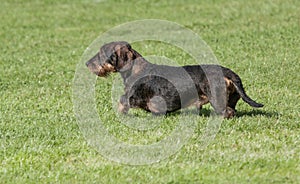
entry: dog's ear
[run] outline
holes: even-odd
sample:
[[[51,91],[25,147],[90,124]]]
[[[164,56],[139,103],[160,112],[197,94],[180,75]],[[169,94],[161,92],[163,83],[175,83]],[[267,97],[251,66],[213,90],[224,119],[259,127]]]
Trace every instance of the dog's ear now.
[[[128,43],[121,45],[117,45],[114,50],[114,53],[112,53],[110,59],[112,63],[113,67],[114,65],[118,71],[122,70],[126,70],[131,67],[128,66],[131,65],[132,58],[131,47]]]

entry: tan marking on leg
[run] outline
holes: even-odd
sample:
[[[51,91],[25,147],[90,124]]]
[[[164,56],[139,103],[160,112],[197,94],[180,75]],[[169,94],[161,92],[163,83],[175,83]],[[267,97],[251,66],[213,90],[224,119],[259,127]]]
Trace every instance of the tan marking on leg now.
[[[225,77],[224,78],[226,85],[227,93],[230,94],[231,94],[236,91],[236,89],[232,81],[229,79]]]
[[[119,102],[118,107],[118,112],[123,114],[127,114],[128,112],[128,108],[127,108],[122,104]]]
[[[201,110],[203,105],[207,104],[209,101],[207,96],[206,95],[202,95],[198,98],[200,99],[194,103],[199,110]]]
[[[235,110],[229,107],[226,107],[226,109],[223,115],[223,117],[229,119],[229,118],[233,118],[235,115]]]
[[[165,101],[162,97],[158,96],[155,96],[151,98],[147,104],[149,110],[153,113],[161,114],[165,114],[167,111],[167,105]]]

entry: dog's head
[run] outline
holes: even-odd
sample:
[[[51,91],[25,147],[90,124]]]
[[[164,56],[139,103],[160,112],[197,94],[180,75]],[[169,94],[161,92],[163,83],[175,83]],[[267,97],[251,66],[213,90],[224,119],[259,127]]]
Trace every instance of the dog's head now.
[[[122,41],[118,42],[111,42],[106,44],[101,47],[99,52],[93,57],[88,61],[87,60],[86,64],[90,71],[97,75],[101,77],[105,77],[109,75],[110,73],[115,72],[121,72],[130,69],[133,60],[136,59],[137,55],[131,47],[129,43]]]

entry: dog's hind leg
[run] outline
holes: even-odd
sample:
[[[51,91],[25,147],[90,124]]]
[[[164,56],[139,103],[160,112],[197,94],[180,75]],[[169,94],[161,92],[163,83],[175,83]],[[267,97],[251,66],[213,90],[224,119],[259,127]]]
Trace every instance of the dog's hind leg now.
[[[211,77],[210,80],[211,80],[210,83],[209,88],[206,88],[205,91],[206,94],[210,103],[214,109],[214,110],[216,114],[224,117],[225,118],[230,118],[234,116],[235,112],[233,108],[228,107],[228,96],[225,82],[221,80],[218,78]]]
[[[231,109],[235,110],[236,105],[239,99],[240,99],[240,95],[236,92],[233,92],[235,93],[229,94],[228,101],[228,107],[233,108]]]
[[[237,91],[232,81],[227,78],[225,78],[226,87],[227,97],[227,105],[226,110],[227,118],[233,117],[234,116],[236,112],[235,108],[237,103],[240,98],[240,94]]]

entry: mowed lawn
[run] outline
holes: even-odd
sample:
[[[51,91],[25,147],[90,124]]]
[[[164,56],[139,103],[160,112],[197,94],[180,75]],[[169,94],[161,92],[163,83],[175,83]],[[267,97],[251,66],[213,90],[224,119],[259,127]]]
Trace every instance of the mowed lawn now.
[[[300,183],[300,84],[300,33],[299,0],[247,0],[233,1],[218,0],[138,1],[86,0],[43,1],[17,0],[7,1],[1,0],[0,20],[0,183]],[[79,127],[73,110],[72,89],[76,66],[80,61],[85,49],[102,33],[116,26],[130,21],[143,19],[160,19],[175,22],[197,33],[211,48],[222,65],[230,68],[240,75],[250,97],[266,105],[261,109],[253,109],[241,100],[237,106],[238,116],[232,119],[224,120],[216,136],[205,149],[199,149],[199,137],[209,118],[206,114],[212,109],[209,105],[204,106],[202,116],[192,112],[192,116],[198,123],[190,140],[175,154],[161,162],[148,165],[135,166],[109,161],[88,144]],[[148,131],[133,130],[120,122],[112,108],[111,97],[112,83],[117,75],[113,75],[106,79],[98,79],[96,85],[97,108],[100,116],[106,120],[104,124],[111,134],[123,141],[135,144],[149,144],[154,143],[168,136],[176,126],[179,115],[175,113],[165,117],[159,117],[163,123]],[[183,64],[190,58],[168,45],[153,41],[147,41],[132,44],[142,55],[152,55],[165,56]],[[145,112],[137,110],[132,112],[143,117]]]

